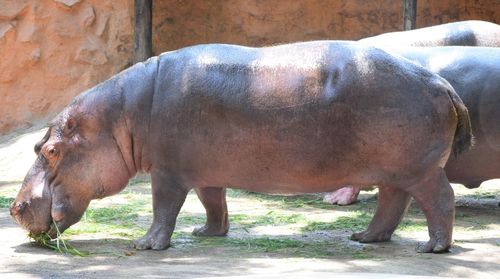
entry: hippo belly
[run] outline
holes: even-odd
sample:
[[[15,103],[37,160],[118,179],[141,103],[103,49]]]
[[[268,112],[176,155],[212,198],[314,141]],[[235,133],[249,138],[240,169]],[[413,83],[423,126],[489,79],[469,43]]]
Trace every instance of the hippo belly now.
[[[417,160],[425,160],[426,155],[442,156],[432,150],[441,148],[443,138],[439,137],[426,140],[422,138],[421,144],[428,146],[428,153],[422,153],[411,148],[415,134],[433,133],[435,123],[428,122],[419,127],[415,127],[414,119],[418,116],[418,112],[410,112],[409,107],[417,101],[409,99],[406,104],[401,100],[391,100],[392,104],[384,103],[384,98],[357,96],[351,99],[347,96],[337,96],[329,98],[345,98],[347,105],[322,96],[319,100],[298,106],[265,109],[253,108],[247,103],[237,110],[213,107],[204,111],[205,115],[195,127],[178,127],[180,140],[171,144],[173,150],[169,149],[168,154],[176,153],[175,157],[180,159],[168,166],[188,180],[192,188],[220,185],[241,188],[258,192],[291,193],[321,192],[332,189],[351,180],[362,185],[373,183],[380,184],[408,179],[416,171],[414,166],[407,158],[411,157]],[[184,115],[185,109],[179,118],[196,119],[196,115]],[[382,109],[372,107],[372,103],[380,101]],[[395,146],[406,153],[393,152]],[[196,101],[189,101],[189,106],[195,106]],[[401,131],[393,131],[394,127],[399,127]],[[385,168],[378,168],[381,163]],[[371,104],[364,100],[371,100]],[[220,111],[227,111],[221,115]]]

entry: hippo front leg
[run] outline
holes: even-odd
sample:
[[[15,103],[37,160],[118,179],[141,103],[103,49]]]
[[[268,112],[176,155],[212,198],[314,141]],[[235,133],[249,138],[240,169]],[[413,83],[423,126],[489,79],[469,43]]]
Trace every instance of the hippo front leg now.
[[[204,226],[197,228],[192,233],[197,236],[225,236],[227,233],[229,228],[228,213],[226,199],[226,188],[210,187],[204,188],[195,188],[196,192],[200,200],[205,208],[207,217],[206,223]]]
[[[141,250],[149,249],[158,250],[162,250],[168,248],[170,245],[171,237],[175,227],[176,219],[186,198],[188,191],[172,177],[168,175],[160,173],[152,173],[152,185],[153,207],[153,222],[146,235],[134,241],[134,248]]]

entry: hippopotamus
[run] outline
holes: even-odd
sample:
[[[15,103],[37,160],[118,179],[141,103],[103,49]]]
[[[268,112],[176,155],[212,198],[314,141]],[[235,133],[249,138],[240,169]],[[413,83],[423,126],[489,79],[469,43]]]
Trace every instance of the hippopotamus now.
[[[500,25],[489,22],[477,20],[469,20],[443,24],[434,26],[405,31],[391,32],[358,40],[361,42],[367,43],[372,45],[393,47],[396,46],[418,46],[422,47],[445,46],[475,46],[496,47],[500,46]]]
[[[386,48],[396,52],[403,52],[409,55],[407,58],[412,59],[411,54],[404,51],[404,46],[426,46],[430,47],[437,46],[469,46],[500,47],[500,25],[483,21],[471,20],[444,24],[435,26],[406,31],[387,33],[359,40],[368,44]],[[448,178],[453,182],[465,184],[466,187],[471,188],[478,187],[482,181],[494,178],[499,178],[500,174],[496,174],[492,175],[491,168],[499,165],[497,153],[479,152],[479,147],[474,151],[467,152],[468,162],[474,162],[474,165],[465,164],[463,158],[450,157],[447,169]],[[361,189],[359,186],[350,185],[333,192],[325,194],[324,201],[328,203],[342,205],[347,205],[355,202]],[[469,82],[466,87],[460,87],[465,88],[457,91],[458,95],[468,94],[477,98],[483,95],[481,93],[471,94],[463,91],[468,87],[472,90],[478,90],[474,80],[466,79],[457,82]],[[464,55],[474,55],[473,50],[464,50]],[[438,61],[441,57],[430,54],[434,61]],[[479,64],[477,67],[477,74],[486,73],[486,71],[481,71]],[[449,73],[446,77],[450,77],[454,74],[448,69]],[[496,82],[496,80],[490,79],[486,83]],[[455,160],[458,160],[463,163],[455,164]],[[460,73],[456,72],[457,76],[464,76]],[[488,131],[483,129],[482,133],[488,133]],[[472,160],[473,156],[477,156],[476,160]],[[451,165],[453,165],[453,173],[451,173]],[[485,156],[490,160],[484,160]],[[490,164],[491,160],[496,163]],[[450,83],[455,87],[454,82]],[[481,80],[486,80],[484,76]],[[497,122],[492,118],[492,122]],[[416,51],[413,48],[411,52]],[[430,62],[422,64],[429,64]],[[486,179],[479,179],[482,177]]]
[[[445,252],[451,245],[454,214],[454,195],[443,169],[450,153],[459,153],[471,146],[471,127],[466,107],[446,80],[413,63],[379,49],[354,42],[332,41],[314,41],[260,48],[215,44],[193,46],[162,54],[137,64],[78,96],[50,123],[47,133],[35,147],[37,158],[24,180],[20,192],[11,206],[11,214],[18,223],[33,234],[45,232],[52,236],[78,222],[91,200],[117,194],[137,172],[149,172],[152,180],[153,222],[145,236],[134,241],[136,249],[165,249],[169,247],[177,216],[189,191],[194,188],[207,211],[207,223],[193,232],[197,235],[224,235],[228,228],[225,187],[268,193],[306,193],[331,191],[349,183],[360,185],[381,185],[377,210],[367,230],[352,235],[352,239],[362,242],[388,241],[402,218],[412,196],[419,203],[427,218],[430,240],[416,247],[418,252]]]

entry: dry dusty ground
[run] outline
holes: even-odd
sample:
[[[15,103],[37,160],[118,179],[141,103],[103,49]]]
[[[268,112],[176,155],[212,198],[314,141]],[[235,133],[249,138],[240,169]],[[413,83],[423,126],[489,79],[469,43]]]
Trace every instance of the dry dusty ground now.
[[[227,238],[195,238],[188,233],[203,220],[203,210],[195,195],[190,194],[182,211],[171,248],[165,251],[136,251],[130,247],[130,240],[145,231],[151,220],[148,181],[137,180],[122,194],[94,202],[82,221],[64,234],[76,248],[92,253],[86,257],[66,255],[29,243],[25,232],[12,222],[6,206],[15,195],[23,177],[33,160],[33,144],[43,136],[43,131],[37,129],[0,139],[0,203],[0,267],[0,278],[176,278],[242,276],[254,278],[274,278],[278,277],[301,278],[315,277],[320,278],[391,278],[432,276],[478,278],[500,278],[500,180],[484,183],[480,189],[470,190],[454,185],[457,193],[457,218],[454,236],[455,241],[452,251],[446,254],[418,254],[413,250],[418,241],[428,240],[422,213],[413,204],[408,213],[403,228],[397,231],[391,242],[378,244],[360,244],[348,240],[349,235],[367,222],[376,203],[373,192],[363,194],[361,202],[349,207],[322,205],[318,196],[295,198],[269,197],[231,190],[228,199],[232,227]],[[121,215],[105,219],[111,211]]]

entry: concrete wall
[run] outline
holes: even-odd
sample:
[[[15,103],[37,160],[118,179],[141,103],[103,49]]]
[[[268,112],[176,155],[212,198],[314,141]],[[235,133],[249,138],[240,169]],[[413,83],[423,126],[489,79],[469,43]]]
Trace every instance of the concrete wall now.
[[[52,117],[68,103],[73,96],[118,72],[130,64],[133,48],[133,0],[0,0],[0,134],[19,128],[27,127]],[[402,28],[402,0],[153,0],[153,46],[155,54],[193,44],[219,42],[259,46],[287,42],[320,39],[356,39]],[[421,27],[453,21],[472,19],[481,19],[500,23],[500,0],[418,0],[418,13],[417,26]]]

